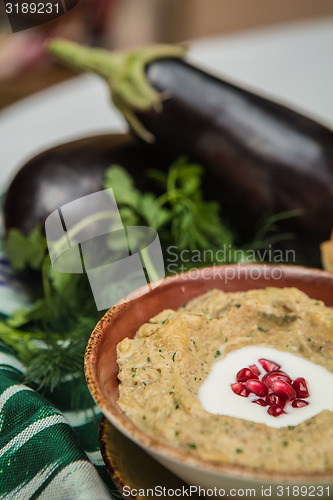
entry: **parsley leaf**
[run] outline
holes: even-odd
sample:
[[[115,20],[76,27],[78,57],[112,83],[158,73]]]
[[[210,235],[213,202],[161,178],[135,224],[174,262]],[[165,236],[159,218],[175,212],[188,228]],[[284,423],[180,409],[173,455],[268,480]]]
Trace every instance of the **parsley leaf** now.
[[[112,188],[116,199],[117,203],[121,205],[123,204],[127,205],[131,207],[136,207],[138,203],[141,193],[135,188],[134,181],[124,168],[118,165],[115,165],[105,171],[104,187],[105,189]]]
[[[156,198],[152,193],[146,193],[141,196],[140,203],[138,207],[138,213],[146,223],[147,225],[152,227],[157,230],[165,225],[171,219],[172,215],[171,211],[165,208],[161,207]]]
[[[38,270],[42,264],[47,246],[45,238],[42,233],[40,226],[36,226],[27,237],[23,235],[16,229],[10,229],[5,243],[5,250],[9,260],[14,269],[21,270],[30,267],[35,270]]]

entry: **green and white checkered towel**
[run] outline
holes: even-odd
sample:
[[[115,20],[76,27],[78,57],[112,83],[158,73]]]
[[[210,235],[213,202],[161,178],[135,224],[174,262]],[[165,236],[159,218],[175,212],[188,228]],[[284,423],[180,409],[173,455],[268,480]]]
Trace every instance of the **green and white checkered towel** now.
[[[65,381],[54,391],[44,397],[30,387],[23,385],[24,369],[11,350],[0,342],[0,499],[24,500],[37,498],[55,500],[59,499],[84,500],[98,500],[122,498],[110,479],[104,466],[98,445],[98,430],[101,414],[94,404],[87,388],[79,379],[72,378]],[[10,280],[10,270],[5,259],[0,258],[0,310],[3,317],[22,305],[22,295],[17,285]],[[71,412],[73,393],[78,404],[79,411]]]

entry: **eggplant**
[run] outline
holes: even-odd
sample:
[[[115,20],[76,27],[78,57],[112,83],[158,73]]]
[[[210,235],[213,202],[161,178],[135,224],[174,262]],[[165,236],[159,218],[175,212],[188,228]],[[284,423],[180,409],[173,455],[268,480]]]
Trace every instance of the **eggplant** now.
[[[333,227],[333,132],[326,127],[290,109],[212,76],[182,61],[169,59],[155,61],[146,67],[147,80],[160,92],[170,91],[172,98],[165,101],[161,112],[157,113],[152,110],[139,115],[139,119],[146,129],[154,134],[157,143],[169,148],[176,155],[185,151],[190,157],[204,165],[212,173],[218,184],[221,204],[234,214],[232,221],[247,240],[254,234],[258,221],[265,215],[288,211],[299,212],[299,216],[289,218],[279,224],[280,233],[289,232],[295,235],[291,240],[281,242],[276,246],[285,250],[291,248],[295,250],[298,259],[312,265],[320,265],[320,243],[328,239]]]
[[[298,243],[319,257],[319,243],[328,239],[333,226],[333,132],[324,126],[288,108],[208,73],[186,62],[184,48],[161,46],[137,48],[121,53],[81,47],[63,40],[52,40],[48,46],[50,53],[76,68],[97,73],[108,81],[112,96],[113,102],[124,115],[134,132],[148,142],[155,142],[154,147],[177,156],[182,154],[204,165],[214,176],[221,203],[232,211],[239,227],[247,234],[252,232],[261,215],[298,209],[302,215],[288,219],[288,230],[296,232]]]
[[[12,227],[17,229],[26,237],[38,223],[44,229],[44,223],[48,215],[63,205],[69,202],[102,189],[105,170],[114,163],[123,166],[131,175],[140,189],[148,189],[148,182],[142,174],[145,167],[152,168],[162,161],[156,158],[153,151],[147,152],[140,143],[127,134],[110,134],[101,136],[89,137],[64,144],[45,151],[29,160],[15,175],[6,192],[3,209],[4,223],[6,234]]]

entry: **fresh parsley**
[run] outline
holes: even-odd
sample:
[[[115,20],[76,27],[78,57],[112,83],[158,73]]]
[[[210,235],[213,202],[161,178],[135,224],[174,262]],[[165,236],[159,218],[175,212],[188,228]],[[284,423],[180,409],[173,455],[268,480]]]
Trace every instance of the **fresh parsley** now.
[[[234,241],[232,232],[222,220],[219,213],[219,206],[216,202],[204,202],[201,186],[204,170],[198,165],[189,163],[182,157],[172,165],[167,173],[154,170],[148,171],[149,177],[157,183],[162,191],[159,196],[149,193],[142,193],[136,189],[132,179],[126,171],[120,166],[114,166],[107,171],[104,188],[112,188],[119,208],[121,217],[124,225],[131,225],[140,224],[149,226],[157,229],[164,249],[169,245],[175,245],[180,251],[184,249],[203,249],[208,248],[217,249],[224,245],[233,247]]]

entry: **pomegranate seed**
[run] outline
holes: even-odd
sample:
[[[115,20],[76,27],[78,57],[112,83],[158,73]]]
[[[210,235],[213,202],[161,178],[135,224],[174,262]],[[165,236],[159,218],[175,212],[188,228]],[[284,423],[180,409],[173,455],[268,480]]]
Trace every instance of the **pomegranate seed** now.
[[[305,379],[301,377],[299,377],[293,382],[292,386],[296,392],[298,398],[305,398],[309,397],[309,393],[307,385]]]
[[[268,414],[269,414],[274,417],[276,417],[280,416],[280,415],[285,413],[283,409],[279,406],[275,405],[271,405],[268,409]]]
[[[295,408],[301,408],[307,406],[309,403],[307,401],[300,399],[295,399],[292,403],[292,407]]]
[[[267,373],[263,376],[262,381],[266,384],[268,388],[270,388],[273,381],[278,380],[283,380],[291,385],[292,381],[291,379],[288,375],[281,371],[273,371]]]
[[[256,379],[258,378],[251,370],[247,368],[243,368],[238,372],[236,377],[238,382],[245,382],[250,379]]]
[[[248,397],[249,393],[249,392],[245,386],[245,384],[240,382],[238,382],[230,385],[234,393],[240,396],[244,397]]]
[[[253,373],[258,377],[259,377],[260,373],[260,371],[258,367],[254,364],[252,365],[250,365],[249,368],[252,372]]]
[[[292,386],[288,383],[282,380],[276,380],[272,382],[271,387],[274,394],[286,400],[292,400],[296,398],[296,392]]]
[[[262,382],[258,380],[250,379],[251,380],[247,380],[245,385],[248,390],[256,395],[260,397],[264,397],[267,395],[268,391],[266,385]]]
[[[266,403],[265,399],[264,399],[260,398],[262,399],[253,400],[252,402],[257,404],[263,407],[267,406],[267,401]]]
[[[266,397],[266,404],[272,406],[270,405],[275,405],[280,407],[283,408],[285,407],[286,401],[282,398],[272,393]]]
[[[266,372],[277,371],[280,369],[280,365],[272,361],[262,358],[258,360],[260,361],[259,362]]]
[[[268,406],[267,413],[275,418],[285,413],[284,408],[289,401],[293,408],[301,408],[306,406],[310,403],[303,398],[309,397],[309,393],[307,383],[304,378],[300,377],[293,381],[286,373],[281,370],[279,365],[273,361],[262,358],[258,361],[264,369],[266,373],[262,376],[260,370],[256,364],[251,365],[238,371],[237,376],[237,382],[230,385],[234,393],[243,397],[247,397],[252,393],[260,398],[251,401],[262,407]]]

